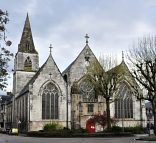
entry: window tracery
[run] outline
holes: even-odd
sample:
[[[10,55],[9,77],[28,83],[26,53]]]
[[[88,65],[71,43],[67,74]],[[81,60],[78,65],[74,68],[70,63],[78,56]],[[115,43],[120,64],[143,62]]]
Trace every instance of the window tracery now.
[[[94,88],[91,82],[90,82],[86,80],[85,80],[81,82],[79,86],[80,90],[80,94],[84,97],[81,98],[83,98],[83,102],[97,102],[97,98],[96,97]]]
[[[43,88],[42,97],[42,119],[58,119],[58,90],[56,86],[56,85],[51,82],[49,83]]]
[[[130,91],[130,90],[126,84],[126,83],[123,82],[123,84],[122,82],[119,88],[119,91],[117,95],[117,100],[115,102],[115,118],[133,118],[133,102],[132,95]]]

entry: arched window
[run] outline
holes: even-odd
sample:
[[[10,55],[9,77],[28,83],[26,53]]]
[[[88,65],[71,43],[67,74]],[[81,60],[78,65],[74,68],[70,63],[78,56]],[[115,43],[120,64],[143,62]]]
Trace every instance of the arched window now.
[[[27,70],[32,70],[32,63],[30,57],[27,57],[24,64],[24,69]]]
[[[117,100],[116,98],[115,105],[115,118],[133,118],[133,102],[132,95],[129,88],[125,82],[122,82],[120,86],[119,87],[119,91],[117,95],[116,96]]]
[[[42,94],[42,119],[58,119],[58,90],[56,86],[56,85],[51,82],[47,84],[44,88]]]
[[[81,98],[83,98],[83,102],[97,102],[97,97],[96,97],[94,88],[91,82],[87,81],[88,80],[83,80],[79,85],[80,90],[80,94],[84,97]]]

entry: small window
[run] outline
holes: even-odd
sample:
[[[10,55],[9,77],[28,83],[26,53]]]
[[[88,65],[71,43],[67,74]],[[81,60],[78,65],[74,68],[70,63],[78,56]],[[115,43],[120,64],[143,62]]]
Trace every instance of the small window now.
[[[27,41],[26,46],[26,50],[29,51],[30,51],[30,45]]]
[[[88,104],[88,113],[93,113],[94,109],[94,104]]]

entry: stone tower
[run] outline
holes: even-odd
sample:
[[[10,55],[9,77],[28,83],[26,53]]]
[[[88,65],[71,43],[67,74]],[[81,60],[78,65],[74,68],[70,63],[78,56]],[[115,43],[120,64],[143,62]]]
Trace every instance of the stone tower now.
[[[13,85],[13,92],[15,96],[16,98],[20,92],[33,76],[38,70],[39,68],[39,62],[38,53],[35,48],[32,35],[31,28],[29,20],[29,18],[28,14],[27,14],[24,27],[23,30],[22,36],[20,42],[20,43],[18,46],[18,50],[15,57],[14,64],[14,68]]]

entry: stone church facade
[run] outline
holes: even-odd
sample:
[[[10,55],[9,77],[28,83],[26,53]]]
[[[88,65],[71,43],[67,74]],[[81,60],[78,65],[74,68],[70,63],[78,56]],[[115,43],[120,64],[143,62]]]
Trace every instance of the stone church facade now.
[[[88,35],[86,35],[86,42],[85,46],[75,60],[61,73],[54,60],[50,51],[49,56],[43,65],[39,68],[39,58],[37,50],[34,45],[32,33],[28,15],[27,15],[22,35],[15,58],[14,63],[13,86],[13,97],[11,101],[7,105],[7,125],[11,127],[16,127],[20,126],[20,130],[24,132],[28,131],[41,130],[46,123],[55,122],[59,123],[64,127],[73,128],[86,127],[86,121],[96,113],[102,113],[106,110],[105,99],[101,96],[95,96],[95,91],[91,84],[87,81],[85,76],[87,71],[85,66],[88,65],[90,60],[95,59],[97,60],[94,54],[90,48],[88,42]],[[131,75],[127,66],[123,60],[119,66],[115,67],[118,71],[122,68],[125,74],[120,74],[125,77],[118,83],[118,91],[113,98],[119,95],[119,100],[111,103],[111,116],[116,118],[119,121],[116,123],[120,126],[136,126],[141,124],[139,123],[145,120],[145,116],[143,108],[144,103],[140,103],[132,93],[130,85],[131,85],[135,82]],[[142,109],[142,115],[140,112]]]

